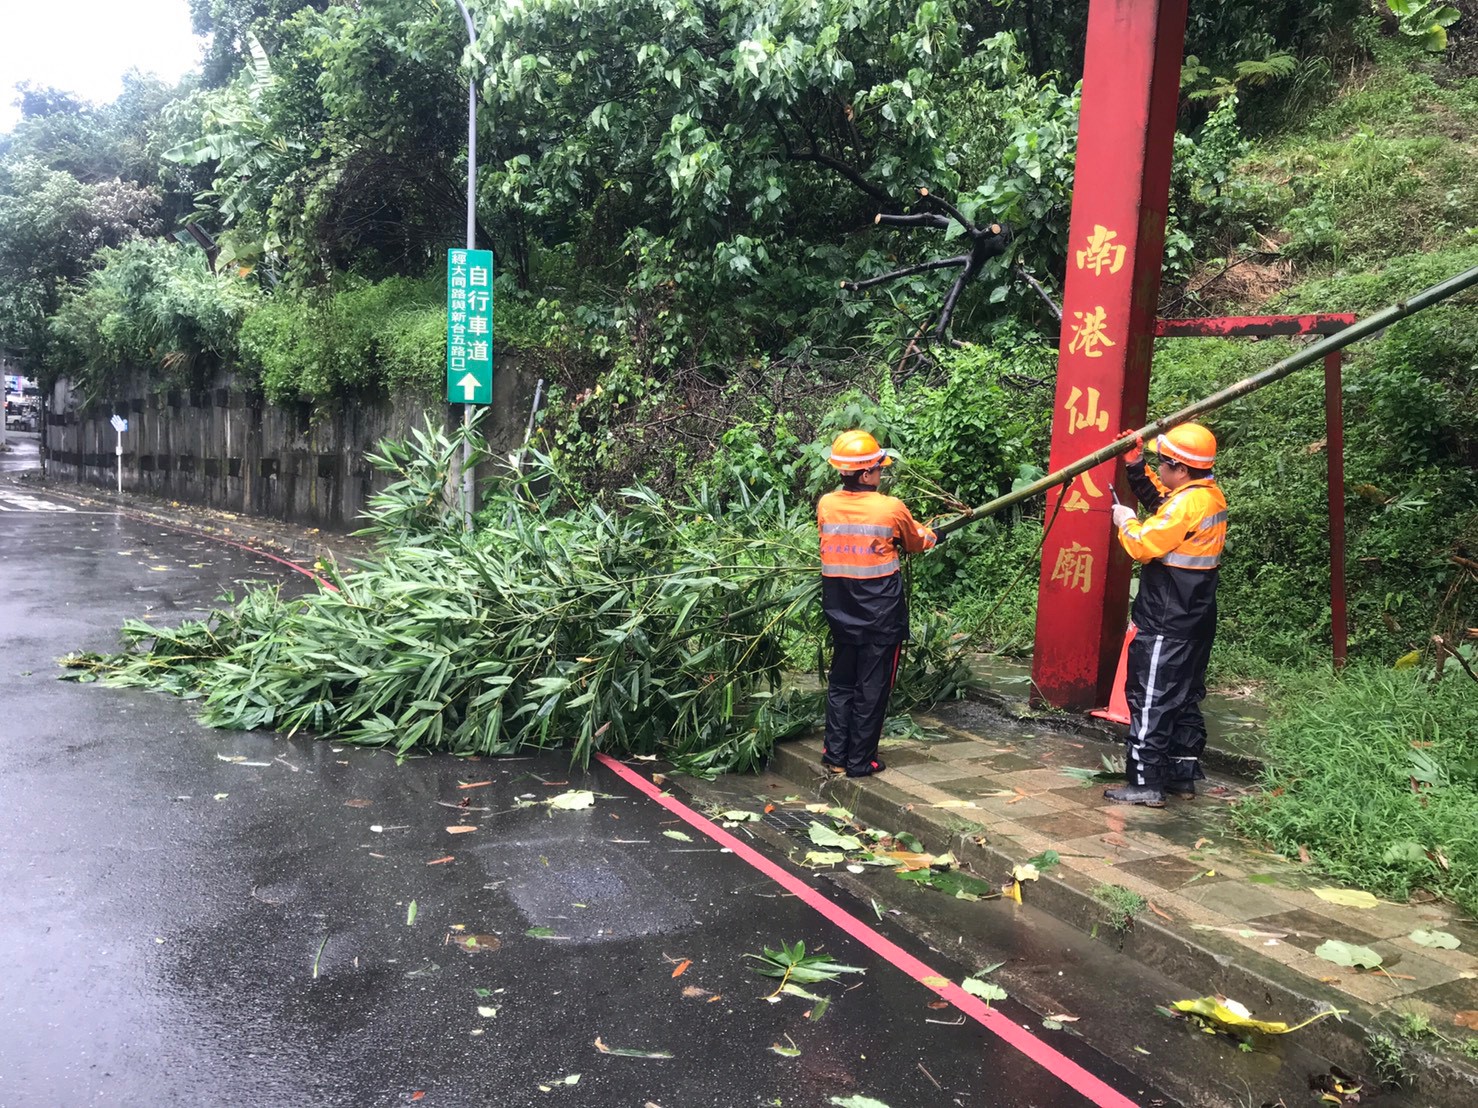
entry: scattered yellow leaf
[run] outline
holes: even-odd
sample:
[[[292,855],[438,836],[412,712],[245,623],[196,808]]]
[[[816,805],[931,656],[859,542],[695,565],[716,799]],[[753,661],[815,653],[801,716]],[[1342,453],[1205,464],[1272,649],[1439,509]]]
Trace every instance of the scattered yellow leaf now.
[[[1375,908],[1379,903],[1376,897],[1369,893],[1361,890],[1322,887],[1312,889],[1315,895],[1326,901],[1344,906],[1365,909]]]
[[[946,987],[949,983],[948,979],[937,975],[930,975],[920,979],[921,983],[932,988],[941,988]]]
[[[477,831],[476,825],[452,825],[446,827],[446,831],[451,834],[462,834]]]
[[[1264,1021],[1253,1019],[1248,1009],[1237,1001],[1222,997],[1205,997],[1197,999],[1174,1001],[1172,1006],[1179,1011],[1190,1013],[1229,1030],[1253,1030],[1267,1034],[1281,1035],[1297,1030],[1330,1015],[1342,1015],[1347,1013],[1333,1009],[1323,1011],[1298,1024],[1292,1026],[1280,1021]]]

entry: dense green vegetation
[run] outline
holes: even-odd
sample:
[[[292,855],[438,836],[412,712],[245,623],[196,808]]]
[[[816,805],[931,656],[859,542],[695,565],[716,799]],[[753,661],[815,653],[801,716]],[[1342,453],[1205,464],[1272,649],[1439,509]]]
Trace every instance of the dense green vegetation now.
[[[833,479],[823,448],[842,427],[865,425],[905,455],[892,483],[922,517],[947,514],[1040,475],[1047,451],[1058,324],[1017,270],[1060,290],[1070,206],[1086,1],[484,0],[470,48],[453,7],[410,0],[191,0],[197,31],[212,35],[202,72],[175,89],[135,76],[115,104],[91,106],[49,89],[24,89],[21,126],[0,140],[0,341],[39,375],[105,397],[122,370],[145,371],[159,389],[198,384],[226,369],[276,403],[370,400],[390,389],[438,395],[444,361],[442,251],[462,241],[467,81],[479,96],[478,243],[495,249],[498,342],[539,363],[553,387],[538,439],[540,495],[527,480],[497,480],[470,537],[436,511],[451,447],[431,436],[380,459],[402,478],[374,508],[384,558],[340,577],[340,592],[288,603],[266,593],[178,630],[130,624],[131,654],[83,660],[84,671],[200,697],[220,725],[304,727],[358,741],[495,751],[526,743],[661,752],[697,771],[751,763],[815,710],[807,695],[774,696],[783,668],[810,668],[818,646],[808,505]],[[1274,703],[1266,794],[1237,809],[1242,830],[1392,896],[1426,886],[1474,908],[1472,627],[1478,551],[1478,300],[1468,294],[1350,350],[1345,379],[1352,670],[1331,682],[1322,378],[1307,372],[1213,416],[1232,516],[1214,677],[1264,682]],[[1372,310],[1478,262],[1478,17],[1422,0],[1224,1],[1192,6],[1179,108],[1161,316]],[[918,637],[898,706],[952,692],[962,646],[1028,647],[1043,519],[1039,503],[966,529],[911,568]],[[952,272],[918,275],[856,294],[838,284],[957,251],[961,232],[878,230],[874,215],[920,210],[919,185],[1016,236],[964,291],[947,344],[928,340]],[[1161,414],[1276,360],[1286,341],[1165,340],[1156,348],[1150,410]]]
[[[438,394],[443,362],[441,256],[462,237],[467,80],[480,97],[478,239],[496,250],[499,343],[541,363],[554,388],[539,435],[568,510],[637,511],[621,491],[642,484],[668,503],[706,502],[742,515],[752,503],[804,504],[831,480],[820,450],[838,428],[865,424],[906,455],[893,487],[927,517],[986,500],[1043,466],[1055,367],[1055,321],[1015,267],[1059,290],[1071,196],[1085,2],[769,0],[539,0],[474,4],[478,39],[470,48],[453,8],[404,0],[192,0],[198,31],[214,34],[203,71],[175,89],[135,76],[115,104],[88,106],[54,90],[26,89],[20,126],[0,141],[0,340],[47,382],[61,376],[102,397],[122,370],[145,370],[159,388],[195,385],[226,368],[276,402],[370,399],[390,389]],[[1471,171],[1478,117],[1478,37],[1436,5],[1334,0],[1308,5],[1227,0],[1192,11],[1182,85],[1161,315],[1373,309],[1477,261],[1478,178]],[[1469,295],[1352,349],[1346,371],[1350,602],[1355,656],[1379,667],[1473,626],[1478,309]],[[1229,681],[1324,665],[1329,649],[1321,380],[1300,376],[1214,416],[1233,519],[1215,673]],[[1041,507],[966,529],[914,569],[913,598],[1002,650],[1029,644]],[[951,273],[919,275],[860,294],[838,285],[955,250],[956,232],[876,230],[874,215],[915,209],[920,184],[955,201],[969,218],[1009,222],[1016,238],[964,292],[948,344],[926,341]],[[1174,340],[1156,349],[1151,410],[1162,412],[1273,361],[1288,344]],[[188,222],[218,245],[208,256],[182,228]]]

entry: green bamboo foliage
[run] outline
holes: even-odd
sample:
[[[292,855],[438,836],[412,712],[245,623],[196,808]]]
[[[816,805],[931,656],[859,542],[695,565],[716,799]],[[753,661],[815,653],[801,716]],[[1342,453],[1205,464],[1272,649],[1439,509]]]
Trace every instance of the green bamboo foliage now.
[[[111,656],[75,655],[63,660],[79,679],[157,688],[202,701],[205,723],[231,729],[268,728],[408,751],[416,747],[485,754],[567,745],[582,764],[596,751],[662,755],[692,773],[759,767],[776,740],[807,728],[820,713],[820,693],[781,689],[788,656],[814,657],[819,623],[817,544],[812,504],[789,502],[777,492],[744,499],[737,511],[703,488],[679,504],[642,487],[623,490],[619,512],[591,504],[557,507],[562,491],[549,460],[541,457],[491,483],[476,532],[462,533],[442,494],[461,441],[428,430],[400,443],[383,443],[371,462],[400,478],[371,505],[368,530],[380,539],[379,557],[355,567],[331,569],[332,588],[289,599],[270,589],[253,590],[233,606],[171,629],[133,620],[124,625],[125,652]],[[922,621],[897,702],[905,707],[956,693],[965,671],[951,629]]]

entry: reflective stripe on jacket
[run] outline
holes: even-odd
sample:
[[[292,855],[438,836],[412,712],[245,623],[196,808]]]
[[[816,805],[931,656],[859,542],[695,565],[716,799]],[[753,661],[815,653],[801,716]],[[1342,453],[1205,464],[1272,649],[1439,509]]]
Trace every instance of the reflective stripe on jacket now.
[[[918,523],[902,500],[876,492],[856,492],[837,490],[823,496],[818,503],[817,515],[823,576],[861,579],[883,577],[900,571],[899,551],[915,553],[931,548],[936,542],[933,530]]]
[[[817,517],[820,540],[823,608],[835,640],[853,643],[897,643],[908,637],[908,613],[902,585],[900,558],[902,552],[918,553],[935,545],[934,531],[918,523],[901,500],[880,493],[839,490],[824,495],[818,503]]]
[[[1165,492],[1153,515],[1143,521],[1128,519],[1119,529],[1119,541],[1129,555],[1142,563],[1157,560],[1170,567],[1194,570],[1210,570],[1218,567],[1225,541],[1227,516],[1225,496],[1211,478],[1192,481],[1173,492]]]

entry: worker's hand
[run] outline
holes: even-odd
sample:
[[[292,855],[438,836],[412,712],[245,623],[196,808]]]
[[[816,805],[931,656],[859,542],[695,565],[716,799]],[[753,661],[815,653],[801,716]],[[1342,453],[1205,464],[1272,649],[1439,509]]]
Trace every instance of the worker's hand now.
[[[1144,444],[1142,436],[1135,435],[1135,445],[1123,455],[1127,464],[1136,464],[1143,460],[1143,446]],[[1130,429],[1126,429],[1120,432],[1120,438],[1121,438],[1131,433]]]
[[[1116,530],[1121,528],[1126,522],[1136,519],[1136,512],[1130,507],[1123,505],[1115,505],[1111,510],[1111,517]]]

